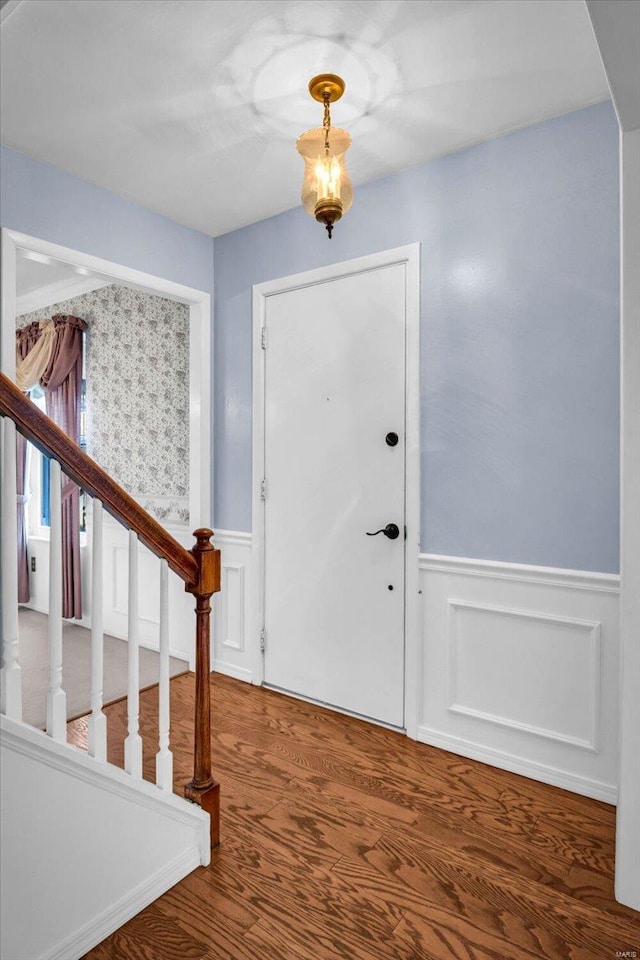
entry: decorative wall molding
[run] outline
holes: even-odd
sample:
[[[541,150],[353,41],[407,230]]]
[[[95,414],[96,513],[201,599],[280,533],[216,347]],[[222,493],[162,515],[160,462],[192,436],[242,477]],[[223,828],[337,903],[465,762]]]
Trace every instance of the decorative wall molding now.
[[[221,590],[226,599],[224,606],[223,627],[221,639],[222,646],[243,652],[245,643],[244,627],[245,573],[245,564],[228,562],[222,565],[222,579]]]
[[[103,522],[103,620],[105,633],[123,640],[128,638],[128,534],[125,528],[110,516],[106,515]],[[160,560],[140,543],[138,556],[139,568],[139,644],[157,652],[159,644]],[[171,656],[188,662],[191,670],[194,665],[195,620],[193,614],[193,597],[185,592],[182,582],[170,573],[169,580],[169,650]],[[91,513],[89,509],[88,532],[88,546],[84,554],[83,587],[86,581],[87,607],[90,611]],[[194,543],[193,536],[187,527],[164,523],[165,528],[188,550]]]
[[[222,587],[221,592],[212,598],[213,614],[213,641],[212,660],[213,670],[249,683],[255,682],[254,661],[257,638],[250,638],[247,625],[251,622],[251,599],[250,586],[252,574],[253,551],[251,534],[238,531],[217,530],[212,541],[221,551],[221,573]]]
[[[422,630],[421,711],[418,738],[439,747],[611,803],[616,801],[618,770],[618,706],[619,577],[612,575],[440,556],[420,555],[420,581],[422,605]]]
[[[448,711],[498,724],[522,732],[559,741],[569,745],[597,752],[597,738],[599,727],[600,655],[600,622],[569,617],[552,616],[520,609],[477,603],[473,604],[450,599],[448,603],[448,634],[449,654],[447,660]],[[517,640],[523,621],[539,625],[539,632],[544,634],[553,626],[574,633],[581,632],[584,636],[585,653],[588,657],[588,676],[580,706],[585,713],[588,728],[582,738],[558,729],[553,729],[548,726],[540,726],[488,710],[483,710],[460,702],[459,678],[460,652],[458,625],[460,611],[465,611],[482,618],[483,614],[516,621],[512,636]],[[559,689],[546,691],[555,698],[562,697],[566,700],[571,696],[571,689],[562,689],[562,681],[565,687],[570,687],[575,678],[573,674],[564,675],[554,671],[554,676],[560,679]],[[516,708],[523,702],[517,697],[517,692],[512,692],[517,702],[511,705]],[[478,638],[482,643],[482,628],[480,624]],[[555,635],[550,641],[558,639]]]
[[[527,583],[537,582],[549,586],[597,591],[619,595],[621,577],[617,574],[596,573],[588,571],[581,571],[487,560],[453,557],[422,553],[419,558],[420,570],[460,575],[484,577]]]

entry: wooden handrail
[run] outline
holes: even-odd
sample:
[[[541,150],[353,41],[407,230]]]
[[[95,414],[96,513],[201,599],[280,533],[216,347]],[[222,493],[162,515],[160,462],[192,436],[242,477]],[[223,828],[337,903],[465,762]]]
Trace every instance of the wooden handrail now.
[[[199,577],[198,564],[194,555],[176,540],[91,458],[4,375],[0,373],[0,414],[11,418],[23,435],[43,453],[60,462],[65,474],[79,486],[101,501],[107,511],[129,529],[134,530],[142,542],[157,556],[166,559],[170,567],[189,587],[197,585]]]
[[[0,372],[0,415],[9,417],[24,436],[43,453],[59,462],[65,474],[80,487],[102,502],[105,509],[128,529],[134,531],[140,540],[153,554],[167,561],[168,565],[185,583],[185,591],[194,595],[196,602],[196,676],[194,777],[185,787],[185,795],[211,814],[211,846],[219,844],[219,784],[212,778],[210,740],[210,597],[220,590],[220,553],[211,542],[213,531],[205,527],[195,530],[196,544],[192,550],[187,550],[174,538],[92,459],[4,375]]]

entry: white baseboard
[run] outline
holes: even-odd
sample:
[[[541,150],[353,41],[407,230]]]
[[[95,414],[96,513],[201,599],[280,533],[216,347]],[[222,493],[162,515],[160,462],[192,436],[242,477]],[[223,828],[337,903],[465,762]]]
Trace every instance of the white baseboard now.
[[[614,805],[617,803],[617,786],[574,775],[552,767],[503,752],[457,737],[434,730],[420,725],[417,737],[418,741],[519,775]]]
[[[196,846],[177,857],[142,884],[128,894],[98,917],[90,921],[82,928],[57,945],[50,951],[41,954],[38,960],[78,960],[177,883],[201,864],[199,848]]]

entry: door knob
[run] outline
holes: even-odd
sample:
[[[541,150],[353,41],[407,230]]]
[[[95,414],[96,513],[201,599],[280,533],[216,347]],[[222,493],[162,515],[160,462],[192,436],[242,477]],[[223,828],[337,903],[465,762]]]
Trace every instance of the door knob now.
[[[388,538],[392,540],[398,538],[400,533],[399,529],[397,525],[393,523],[388,523],[386,527],[374,532],[367,532],[366,535],[371,536],[375,536],[382,533]]]

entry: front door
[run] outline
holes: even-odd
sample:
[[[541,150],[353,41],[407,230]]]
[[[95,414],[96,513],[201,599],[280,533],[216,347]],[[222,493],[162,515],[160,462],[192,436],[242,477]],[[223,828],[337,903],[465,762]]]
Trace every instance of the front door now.
[[[405,500],[405,419],[406,263],[397,263],[292,289],[267,297],[265,310],[264,423],[264,680],[268,685],[400,728],[404,723]]]

